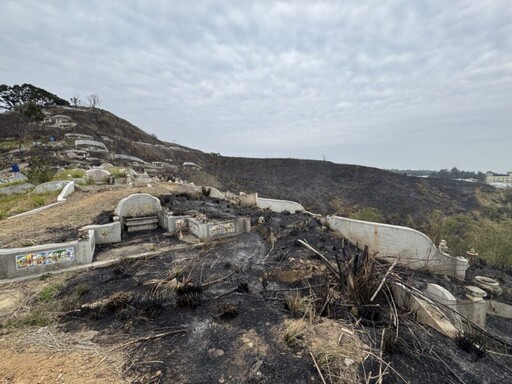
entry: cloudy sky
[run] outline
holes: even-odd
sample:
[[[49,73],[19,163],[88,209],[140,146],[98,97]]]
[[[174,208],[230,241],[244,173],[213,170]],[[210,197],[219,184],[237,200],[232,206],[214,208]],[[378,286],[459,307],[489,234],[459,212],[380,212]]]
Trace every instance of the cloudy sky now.
[[[104,108],[165,140],[224,155],[256,157],[297,157],[390,168],[438,169],[456,166],[460,169],[504,172],[512,169],[512,0],[438,1],[401,0],[351,1],[133,1],[72,1],[1,0],[0,5],[0,83],[11,84],[31,83],[67,99],[79,92],[83,98],[93,92],[100,96]]]

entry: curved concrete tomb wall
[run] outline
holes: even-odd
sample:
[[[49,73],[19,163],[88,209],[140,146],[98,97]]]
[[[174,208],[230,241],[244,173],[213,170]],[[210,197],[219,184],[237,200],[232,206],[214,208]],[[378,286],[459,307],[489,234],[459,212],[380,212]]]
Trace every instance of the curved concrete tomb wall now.
[[[61,192],[57,198],[57,201],[62,202],[60,201],[65,201],[67,196],[74,192],[75,188],[75,182],[73,181],[69,181],[64,187]]]
[[[440,252],[426,235],[418,231],[405,227],[362,221],[329,215],[326,219],[330,228],[338,231],[346,238],[352,242],[361,245],[368,245],[370,252],[377,253],[377,257],[384,259],[391,262],[398,258],[398,263],[416,270],[421,269],[435,273],[449,275],[461,280],[465,280],[465,273],[469,265],[468,261],[461,257],[454,257]]]
[[[257,197],[256,204],[258,208],[263,209],[268,209],[274,212],[280,213],[286,211],[292,213],[301,212],[305,212],[304,207],[300,204],[296,202],[291,201],[263,198]]]
[[[61,190],[70,182],[66,181],[51,181],[38,185],[33,191],[33,193],[46,193]]]
[[[75,147],[78,148],[86,148],[89,150],[101,151],[108,152],[108,150],[104,143],[92,140],[81,139],[77,139],[76,141],[75,139]]]
[[[114,215],[119,217],[121,224],[125,224],[127,218],[132,218],[153,216],[158,217],[159,212],[162,210],[161,204],[159,199],[148,194],[142,193],[134,194],[120,200],[120,201],[114,211]]]
[[[0,188],[0,195],[9,195],[13,194],[22,193],[34,188],[34,185],[30,183],[23,183],[21,184],[17,184],[6,187]]]

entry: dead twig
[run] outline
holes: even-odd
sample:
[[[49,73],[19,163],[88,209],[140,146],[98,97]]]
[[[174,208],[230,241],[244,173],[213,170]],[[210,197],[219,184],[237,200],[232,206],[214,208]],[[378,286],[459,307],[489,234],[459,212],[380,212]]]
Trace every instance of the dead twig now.
[[[135,339],[114,347],[109,350],[109,352],[111,352],[117,349],[126,347],[135,343],[140,342],[166,337],[174,334],[183,333],[189,331],[186,329],[181,329],[179,330],[175,330],[162,333],[154,335],[147,336]]]
[[[438,354],[434,351],[432,349],[432,354],[445,366],[448,370],[461,384],[465,384],[465,382],[460,378],[444,360],[440,358]]]
[[[314,253],[318,256],[319,256],[329,270],[339,279],[340,279],[340,275],[332,265],[331,263],[325,256],[315,249],[308,243],[304,240],[299,239],[298,242]]]
[[[225,280],[227,279],[236,273],[238,271],[235,271],[225,276],[215,280],[208,282],[206,282],[200,286],[203,288],[210,286]]]
[[[310,352],[310,355],[313,361],[319,375],[321,379],[323,384],[327,384],[323,375],[313,354],[314,353]]]
[[[397,264],[398,263],[398,259],[396,259],[387,271],[384,276],[382,280],[377,289],[373,295],[370,300],[371,302],[374,300],[378,293],[381,289],[385,282],[387,277],[392,270]]]

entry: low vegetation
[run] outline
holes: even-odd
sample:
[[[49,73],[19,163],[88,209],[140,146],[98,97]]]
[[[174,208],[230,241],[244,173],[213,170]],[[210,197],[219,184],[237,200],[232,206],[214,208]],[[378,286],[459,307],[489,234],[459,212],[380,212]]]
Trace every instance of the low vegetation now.
[[[53,180],[65,180],[77,178],[84,178],[86,175],[85,170],[81,169],[73,168],[68,168],[58,172],[53,176]]]
[[[20,311],[20,314],[9,319],[5,323],[0,325],[7,328],[18,328],[32,326],[46,326],[52,323],[55,319],[57,314],[62,308],[62,303],[57,296],[62,286],[61,279],[54,280],[51,276],[47,282],[39,292],[28,298],[25,304],[27,308],[29,308],[27,312]]]
[[[33,192],[7,195],[0,195],[0,219],[4,219],[11,216],[32,210],[33,209],[49,204],[56,201],[56,199],[60,192],[58,191],[39,194],[34,194]]]
[[[442,238],[447,241],[450,252],[456,255],[466,255],[467,251],[473,249],[482,260],[500,267],[512,268],[512,216],[511,211],[503,208],[507,206],[507,202],[498,206],[488,205],[483,213],[477,212],[453,215],[445,215],[440,211],[433,211],[427,224],[419,229],[424,231],[433,241],[437,246]],[[512,193],[504,191],[503,199],[509,199]]]

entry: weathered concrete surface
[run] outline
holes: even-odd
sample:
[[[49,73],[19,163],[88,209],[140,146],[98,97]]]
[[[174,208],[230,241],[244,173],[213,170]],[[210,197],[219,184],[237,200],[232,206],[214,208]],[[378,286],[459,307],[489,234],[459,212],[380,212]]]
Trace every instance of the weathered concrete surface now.
[[[444,305],[455,306],[457,302],[456,298],[446,289],[437,284],[427,283],[426,295],[431,299]]]
[[[87,264],[91,262],[94,254],[95,244],[94,231],[90,231],[86,234],[86,238],[64,243],[56,243],[22,248],[4,249],[0,249],[0,279],[12,278],[47,272],[67,268],[74,265],[83,264]]]
[[[73,140],[73,141],[78,139],[85,140],[93,140],[93,137],[89,135],[85,134],[73,133],[66,133],[64,136],[66,141],[67,140]]]
[[[226,199],[225,195],[218,190],[217,188],[211,187],[205,187],[206,190],[210,192],[209,193],[208,196],[212,198],[224,200]]]
[[[7,187],[1,188],[0,189],[0,194],[5,195],[10,195],[25,192],[34,188],[34,185],[29,183],[23,183],[19,184],[15,184]]]
[[[156,229],[158,226],[158,221],[159,221],[157,216],[145,216],[147,217],[125,218],[125,225],[129,233],[130,232],[143,231]]]
[[[469,266],[468,260],[461,257],[453,257],[438,251],[430,239],[424,234],[411,228],[363,221],[334,216],[328,216],[325,220],[331,229],[338,231],[346,238],[352,242],[361,245],[368,245],[370,252],[377,253],[377,257],[391,262],[398,258],[400,264],[415,270],[426,270],[434,273],[452,276],[460,280],[464,280],[466,271]]]
[[[94,234],[96,244],[101,244],[116,243],[121,242],[121,223],[118,221],[112,223],[100,225],[88,225],[80,229],[80,232],[92,230]]]
[[[167,230],[170,234],[175,234],[179,231],[188,229],[188,219],[192,218],[192,216],[175,216],[171,213],[162,211],[159,215],[159,225]]]
[[[85,172],[87,177],[93,182],[96,183],[106,183],[108,182],[111,175],[112,174],[108,171],[103,169],[90,169]]]
[[[470,300],[462,300],[457,303],[457,311],[461,314],[480,327],[485,329],[486,321],[486,316],[488,307],[488,303],[483,300],[475,302]]]
[[[510,305],[492,300],[489,300],[488,303],[487,310],[487,314],[489,314],[506,318],[512,319],[512,305]]]
[[[239,196],[237,196],[237,198],[240,202],[242,205],[249,206],[257,206],[258,193],[257,195],[257,193],[245,194],[247,193],[240,192]]]
[[[219,222],[211,223],[203,223],[195,219],[189,218],[188,223],[190,232],[196,237],[201,240],[211,238],[219,238],[238,235],[250,231],[250,218],[241,218]]]
[[[459,330],[454,326],[446,315],[437,308],[425,300],[414,295],[408,288],[398,282],[392,286],[392,292],[397,306],[400,307],[405,308],[413,313],[419,323],[426,325],[451,338],[455,338],[459,334]]]
[[[58,181],[52,181],[41,184],[36,187],[33,191],[33,193],[45,193],[57,191],[62,190],[68,183],[68,181],[62,180]]]
[[[256,201],[257,203],[257,207],[261,209],[268,209],[274,212],[279,213],[287,211],[287,212],[294,213],[301,212],[305,212],[304,207],[300,204],[296,202],[284,200],[280,200],[264,198],[257,197]]]
[[[457,306],[457,299],[446,289],[437,284],[428,283],[425,295],[434,302],[438,303],[443,305],[439,308],[446,316],[458,329],[462,329],[462,323],[460,317],[456,314]]]
[[[113,214],[118,217],[123,227],[126,223],[126,218],[143,217],[154,216],[158,217],[159,213],[162,209],[159,199],[148,194],[140,193],[131,195],[121,200],[116,207]]]
[[[114,159],[122,160],[126,160],[134,162],[139,163],[145,164],[146,162],[142,159],[133,156],[120,154],[114,154]]]
[[[75,148],[86,149],[90,151],[108,152],[108,150],[104,143],[98,141],[90,140],[82,140],[78,139],[80,140],[75,140]]]
[[[57,201],[60,202],[65,201],[68,196],[74,192],[75,188],[75,182],[73,181],[68,181],[57,198]]]

